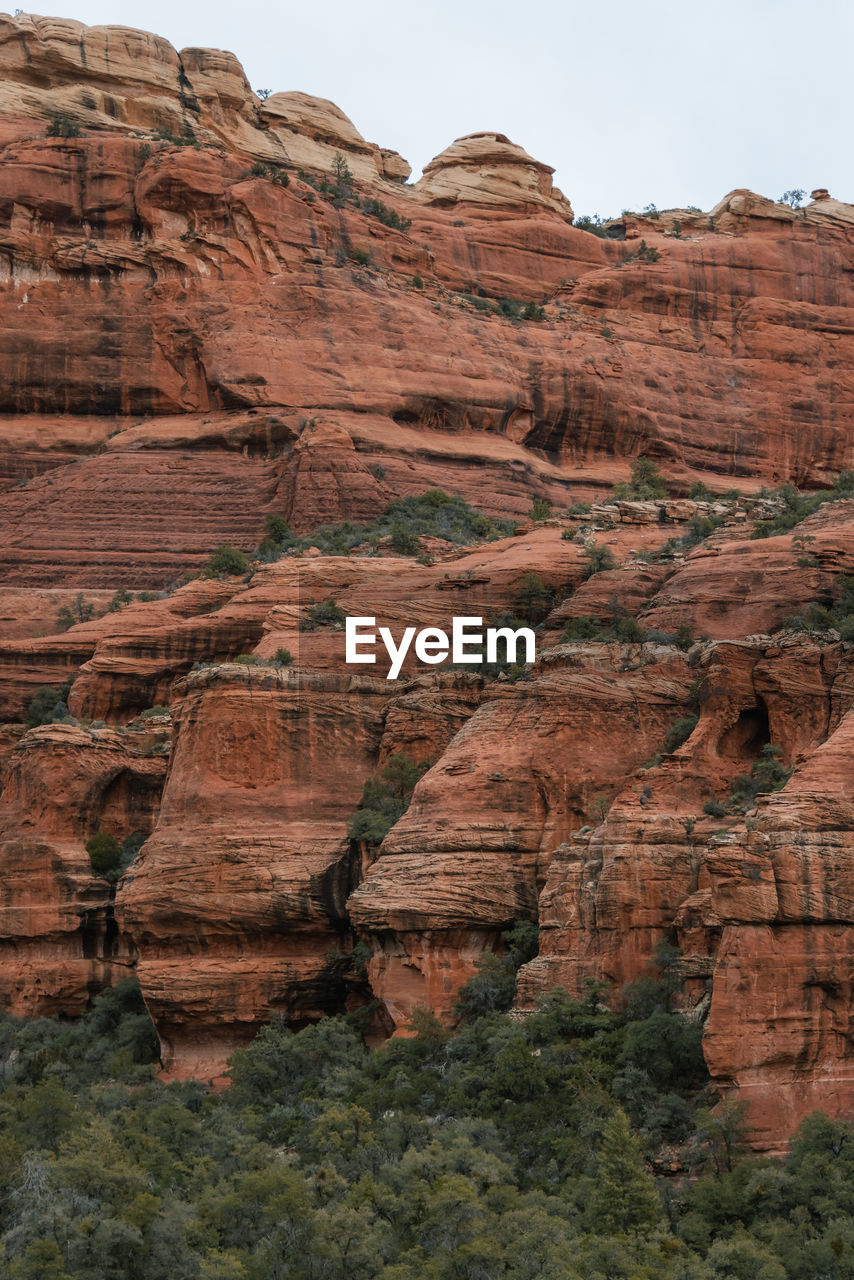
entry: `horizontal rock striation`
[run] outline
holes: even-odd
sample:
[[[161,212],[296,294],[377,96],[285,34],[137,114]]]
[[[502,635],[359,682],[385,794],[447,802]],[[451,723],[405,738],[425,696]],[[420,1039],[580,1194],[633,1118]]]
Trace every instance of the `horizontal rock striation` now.
[[[0,16],[0,537],[0,1003],[15,1014],[79,1014],[95,992],[136,968],[172,1076],[221,1077],[230,1053],[275,1014],[300,1027],[329,1013],[368,1006],[372,1037],[404,1033],[421,1005],[453,1023],[461,988],[515,920],[539,921],[540,953],[519,972],[518,1015],[556,985],[580,995],[599,982],[617,1004],[624,985],[655,972],[662,942],[672,950],[681,1006],[703,1023],[706,1060],[718,1094],[745,1100],[753,1144],[775,1151],[810,1109],[851,1114],[853,649],[842,607],[854,569],[854,500],[827,501],[790,529],[796,494],[768,495],[763,485],[828,486],[854,459],[854,208],[819,188],[798,212],[739,188],[712,209],[624,215],[593,234],[578,225],[548,166],[494,131],[459,137],[412,183],[403,157],[366,139],[334,103],[293,90],[257,97],[233,53],[172,46],[145,32],[21,14]],[[455,614],[537,625],[537,662],[498,671],[407,660],[393,682],[382,650],[375,666],[346,667],[341,613],[392,627],[450,627]],[[345,555],[322,525],[371,522],[393,502],[439,488],[512,523],[513,535],[467,547],[400,526]],[[374,842],[350,836],[353,814],[404,754],[416,784]],[[245,573],[205,577],[210,552],[224,542],[255,556],[272,516],[319,544],[279,558],[268,541]],[[126,845],[119,883],[93,871],[85,843],[102,830]],[[641,454],[657,463],[669,492],[613,490]],[[69,680],[69,716],[29,728]],[[758,790],[762,768],[779,789]]]

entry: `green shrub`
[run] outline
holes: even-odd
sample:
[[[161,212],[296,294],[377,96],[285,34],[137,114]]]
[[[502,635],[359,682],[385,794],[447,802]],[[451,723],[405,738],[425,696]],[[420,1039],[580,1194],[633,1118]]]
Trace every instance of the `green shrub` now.
[[[419,290],[423,290],[424,286],[424,279],[419,275],[417,274],[412,277],[411,283],[414,288]]]
[[[626,612],[621,612],[614,615],[612,624],[616,640],[622,643],[642,643],[646,637],[646,633],[637,620]]]
[[[280,554],[294,554],[313,546],[328,555],[347,555],[356,550],[375,553],[382,538],[393,538],[399,547],[408,547],[398,554],[416,554],[414,540],[423,537],[437,537],[459,545],[468,545],[509,535],[514,531],[515,521],[488,516],[470,507],[463,498],[436,489],[391,502],[381,516],[369,524],[358,524],[347,521],[337,524],[320,526],[307,534],[297,537],[288,530],[280,542],[263,543],[259,551],[273,559]],[[385,470],[379,467],[373,471],[377,478],[384,478]]]
[[[346,623],[346,612],[332,599],[330,598],[321,602],[317,602],[309,607],[301,623],[300,630],[309,631],[324,628],[342,629]]]
[[[686,651],[692,647],[695,641],[691,628],[689,623],[684,621],[679,623],[675,635],[675,643],[680,650]]]
[[[250,171],[251,176],[268,179],[273,183],[284,188],[289,186],[289,175],[280,165],[261,162],[257,161],[252,166]]]
[[[95,607],[93,603],[85,601],[82,592],[79,592],[71,604],[62,606],[58,612],[55,625],[58,631],[64,632],[77,624],[87,622],[93,618]]]
[[[671,724],[665,736],[664,748],[667,753],[674,752],[691,736],[698,722],[698,714],[691,714],[679,718]]]
[[[501,955],[489,950],[483,951],[477,961],[477,973],[459,989],[457,1011],[464,1021],[473,1021],[496,1012],[505,1012],[511,1008],[516,991],[518,969],[538,954],[539,932],[536,923],[526,920],[519,920],[501,935],[506,949]]]
[[[703,806],[703,812],[709,816],[718,819],[723,818],[726,814],[726,808],[722,803],[713,799],[706,802]]]
[[[609,232],[604,224],[610,220],[601,218],[597,213],[593,215],[582,215],[575,218],[572,225],[577,228],[601,238],[609,238]]]
[[[514,594],[514,606],[519,616],[531,625],[541,621],[549,611],[552,601],[552,594],[539,574],[532,572],[525,572]]]
[[[67,718],[69,714],[67,702],[71,686],[71,680],[59,687],[47,686],[41,686],[29,704],[26,720],[27,727],[31,728],[53,723],[61,722]]]
[[[108,611],[114,612],[119,611],[128,604],[131,603],[133,598],[131,593],[125,589],[123,588],[117,590],[108,605]]]
[[[370,216],[374,217],[386,226],[405,233],[411,228],[411,219],[402,216],[378,199],[370,198],[361,202],[361,209]]]
[[[713,499],[714,495],[707,487],[704,482],[698,481],[693,484],[689,491],[689,498],[699,501],[709,501]]]
[[[270,514],[266,517],[265,526],[267,535],[281,544],[291,537],[291,531],[286,521],[281,515],[275,514]]]
[[[392,755],[377,777],[369,779],[365,782],[359,807],[351,817],[349,825],[349,839],[378,847],[392,827],[407,810],[417,783],[429,766],[427,762],[417,763],[403,751]]]
[[[736,777],[730,799],[730,805],[744,811],[753,807],[756,797],[760,794],[778,791],[783,788],[791,775],[792,769],[781,764],[782,749],[777,745],[768,743],[764,746],[759,757],[752,765],[750,774],[741,774]]]
[[[644,456],[639,456],[631,465],[631,479],[627,482],[618,482],[614,487],[614,498],[620,500],[654,500],[666,498],[668,493],[666,483],[654,461]]]
[[[140,713],[140,719],[147,719],[165,716],[170,714],[170,709],[168,705],[160,704],[156,704],[146,709]]]
[[[782,509],[770,518],[756,523],[751,536],[756,539],[771,536],[788,531],[815,512],[822,503],[841,501],[854,496],[854,471],[843,471],[839,475],[832,489],[803,494],[792,484],[785,484],[770,495],[763,491],[763,496],[772,496],[782,501]]]
[[[616,568],[616,562],[612,553],[608,547],[603,544],[598,544],[590,541],[585,548],[586,572],[585,576],[589,578],[600,572],[609,571]]]
[[[248,573],[250,566],[249,560],[244,552],[228,544],[220,544],[212,554],[205,567],[205,577],[243,576]]]
[[[99,831],[86,842],[86,848],[92,868],[97,874],[107,876],[119,869],[122,858],[122,848],[116,837],[104,831]]]
[[[562,642],[583,641],[587,640],[594,641],[602,639],[604,629],[598,619],[588,615],[581,615],[576,617],[568,619],[564,627],[561,638]]]
[[[46,130],[46,136],[50,137],[69,138],[76,138],[80,136],[81,130],[79,123],[73,121],[68,117],[64,115],[57,115],[51,121]]]
[[[647,263],[652,263],[656,262],[660,259],[661,255],[660,251],[654,246],[648,246],[645,240],[642,238],[636,251],[629,254],[623,259],[624,263],[629,263],[635,261]]]
[[[418,536],[414,533],[400,520],[394,520],[391,525],[390,532],[391,547],[400,555],[407,556],[417,556],[420,551],[420,542]]]
[[[829,607],[815,602],[808,606],[803,614],[789,615],[780,624],[780,629],[787,630],[804,631],[812,635],[832,629],[837,630],[842,640],[847,641],[854,639],[854,577],[842,574],[837,576],[832,588],[835,598]]]
[[[369,251],[358,247],[352,247],[349,252],[348,256],[354,262],[365,267],[370,264],[371,256]]]
[[[284,647],[279,647],[274,656],[274,665],[281,667],[286,667],[291,665],[294,661],[294,657],[290,650]]]
[[[552,514],[551,504],[546,500],[539,497],[535,497],[529,514],[531,519],[535,521],[542,521],[550,518]]]
[[[172,146],[177,146],[181,147],[190,146],[198,147],[199,146],[192,128],[186,125],[185,130],[182,134],[176,134],[167,129],[160,129],[155,132],[154,137],[158,140],[167,143]]]

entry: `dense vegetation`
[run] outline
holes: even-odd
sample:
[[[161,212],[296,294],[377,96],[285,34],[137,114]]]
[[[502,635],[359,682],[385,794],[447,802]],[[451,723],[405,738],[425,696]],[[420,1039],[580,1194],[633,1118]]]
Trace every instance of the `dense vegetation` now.
[[[433,536],[461,546],[510,535],[515,527],[512,520],[491,517],[475,510],[460,497],[451,495],[434,488],[421,494],[392,501],[378,519],[366,524],[347,522],[320,526],[307,535],[295,536],[280,516],[270,516],[267,523],[267,536],[259,546],[259,556],[266,561],[316,547],[325,554],[345,555],[357,549],[369,554],[377,552],[381,541],[387,540],[394,551],[402,555],[419,555],[421,536]]]
[[[739,1151],[737,1109],[709,1112],[697,1024],[667,1010],[676,972],[662,956],[660,972],[627,990],[624,1013],[606,1011],[595,988],[581,1004],[556,991],[521,1022],[499,1011],[512,993],[507,964],[494,956],[462,994],[466,1021],[450,1035],[426,1012],[415,1016],[417,1035],[368,1052],[356,1017],[328,1019],[297,1034],[274,1022],[232,1060],[233,1088],[219,1096],[196,1084],[163,1086],[152,1075],[157,1042],[132,979],[97,999],[82,1021],[0,1022],[2,1274],[10,1280],[422,1280],[837,1280],[854,1276],[854,1128],[815,1116],[801,1128],[785,1161],[747,1158]],[[531,925],[508,933],[508,954],[517,961],[529,953]],[[656,1158],[661,1151],[679,1174],[655,1178]]]

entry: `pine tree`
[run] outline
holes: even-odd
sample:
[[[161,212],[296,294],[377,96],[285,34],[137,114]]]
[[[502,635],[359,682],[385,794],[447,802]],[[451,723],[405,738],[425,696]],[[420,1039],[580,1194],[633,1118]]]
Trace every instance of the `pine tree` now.
[[[662,1207],[651,1177],[645,1170],[639,1142],[632,1133],[626,1113],[619,1108],[605,1123],[602,1142],[598,1154],[598,1169],[587,1210],[588,1228],[598,1233],[609,1235],[633,1232],[648,1233],[662,1224]]]

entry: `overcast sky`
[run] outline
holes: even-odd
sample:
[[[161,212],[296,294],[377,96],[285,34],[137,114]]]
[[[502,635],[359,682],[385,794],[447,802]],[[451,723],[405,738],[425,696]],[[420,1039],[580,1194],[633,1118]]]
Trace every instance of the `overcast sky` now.
[[[613,214],[653,202],[660,208],[691,204],[707,209],[734,187],[748,187],[775,199],[787,188],[827,186],[835,197],[853,202],[851,60],[854,53],[854,4],[849,0],[718,0],[700,6],[689,0],[583,0],[426,0],[416,5],[403,0],[231,0],[49,0],[46,6],[25,11],[59,14],[91,24],[114,23],[156,31],[179,48],[194,44],[229,49],[239,57],[254,88],[304,91],[336,101],[367,139],[400,150],[418,174],[425,163],[461,134],[488,129],[501,132],[556,169],[555,179],[578,213]]]

